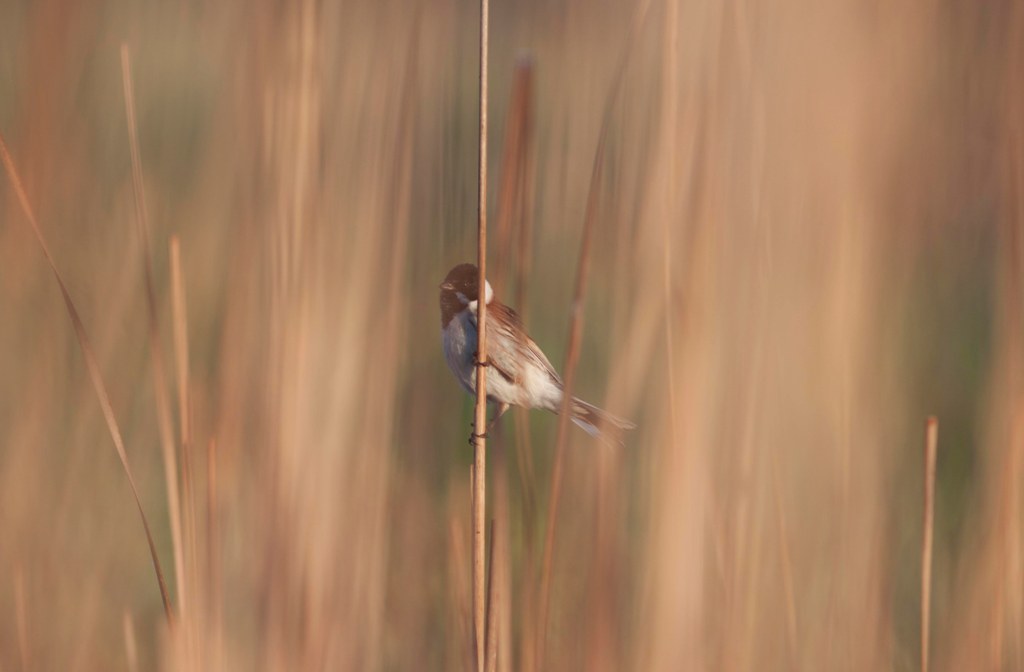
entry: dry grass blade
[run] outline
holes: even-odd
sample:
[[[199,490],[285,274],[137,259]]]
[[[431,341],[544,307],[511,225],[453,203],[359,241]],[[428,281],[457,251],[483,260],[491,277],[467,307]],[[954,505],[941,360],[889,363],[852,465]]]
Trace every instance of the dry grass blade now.
[[[513,217],[518,214],[519,230],[517,260],[515,265],[514,282],[509,278],[508,284],[515,287],[515,308],[520,315],[528,316],[528,303],[527,282],[532,266],[533,220],[536,191],[535,173],[536,169],[533,114],[534,68],[531,60],[521,59],[516,68],[512,102],[512,112],[515,128],[514,137],[515,145],[511,149],[516,161],[514,168],[517,178],[509,187],[511,203],[508,216]],[[511,247],[510,239],[506,244]]]
[[[179,407],[182,463],[182,480],[184,503],[185,525],[184,530],[188,556],[188,571],[187,576],[193,579],[198,575],[197,545],[194,482],[194,473],[191,461],[192,440],[191,429],[191,410],[189,368],[188,329],[186,302],[180,259],[180,244],[177,235],[170,238],[170,254],[173,332]],[[180,587],[182,594],[193,586],[189,583]]]
[[[485,603],[485,528],[486,490],[486,445],[485,441],[487,401],[486,390],[486,367],[481,364],[487,362],[486,335],[486,301],[480,300],[478,304],[478,321],[477,366],[474,455],[473,540],[473,608],[477,672],[483,672],[484,662],[486,608]],[[480,0],[479,119],[478,216],[478,264],[479,274],[478,297],[486,296],[487,170],[487,70],[488,48],[488,0]]]
[[[668,401],[669,435],[672,446],[677,445],[678,438],[676,413],[678,406],[676,399],[675,369],[674,336],[673,330],[672,289],[673,285],[672,268],[673,253],[670,217],[664,217],[663,234],[663,290],[666,368],[669,378],[667,401]],[[678,112],[678,96],[673,87],[678,78],[678,2],[674,0],[667,3],[667,17],[665,23],[665,62],[663,86],[666,92],[664,103],[665,107],[663,121],[666,136],[665,141],[669,147],[675,147],[677,142],[675,134]],[[677,177],[674,159],[669,168],[670,181],[674,182]],[[666,199],[670,197],[666,192]]]
[[[467,574],[467,566],[465,548],[465,529],[460,523],[460,518],[453,514],[449,523],[449,543],[448,547],[450,576],[452,587],[451,599],[455,612],[457,627],[460,634],[458,649],[464,653],[464,657],[460,657],[463,664],[463,669],[468,670],[474,669],[475,662],[473,656],[473,636],[470,623],[471,609],[471,599],[469,593],[466,589],[465,578]]]
[[[196,644],[199,638],[198,623],[195,617],[199,612],[200,593],[195,481],[192,463],[191,407],[187,315],[186,300],[181,265],[179,238],[175,235],[170,238],[170,259],[173,337],[179,405],[181,451],[182,461],[182,502],[184,545],[183,552],[186,558],[185,581],[179,588],[179,594],[190,594],[191,613],[183,603],[180,608],[184,625],[182,629],[185,654],[190,663],[198,664]]]
[[[524,58],[516,65],[501,153],[500,180],[497,198],[497,251],[492,275],[507,288],[512,286],[512,265],[510,261],[513,249],[512,238],[517,214],[525,221],[522,201],[525,194],[524,174],[527,161],[530,106],[532,91],[532,63]]]
[[[108,393],[82,321],[60,274],[36,219],[5,141],[0,134],[0,155],[22,210],[30,224],[36,239],[57,282],[66,308],[77,337],[91,382],[97,395],[106,424],[127,479],[143,525],[168,624],[173,626],[173,615],[170,600],[151,531],[132,472],[129,465],[120,430],[114,414]]]
[[[206,557],[207,619],[210,624],[213,652],[213,669],[220,669],[221,665],[222,614],[223,610],[222,604],[223,594],[220,549],[219,503],[216,441],[212,439],[207,443],[207,492]]]
[[[788,528],[782,500],[782,493],[778,469],[778,457],[773,452],[772,459],[772,486],[775,508],[780,560],[783,576],[783,585],[786,601],[786,620],[787,644],[789,648],[791,659],[791,663],[794,669],[799,669],[799,652],[797,634],[797,620],[795,598],[795,594]]]
[[[586,288],[590,257],[591,224],[596,217],[596,208],[602,171],[605,142],[603,132],[595,156],[593,173],[581,248],[573,302],[571,310],[570,333],[565,366],[563,400],[558,422],[546,529],[541,581],[540,616],[538,620],[538,668],[543,669],[543,660],[549,611],[555,528],[560,498],[565,445],[571,413],[569,406],[571,402],[582,332],[582,309]]]
[[[122,623],[123,634],[125,642],[125,650],[127,665],[129,672],[137,672],[139,668],[138,657],[138,648],[134,624],[131,614],[125,609],[123,616]]]
[[[495,583],[493,595],[491,624],[495,631],[496,670],[512,670],[513,635],[512,630],[512,592],[511,588],[509,542],[509,484],[507,450],[502,442],[496,454],[492,469],[495,475],[492,501],[494,512],[495,538],[491,555],[492,571]],[[525,614],[531,613],[521,604],[520,613]]]
[[[172,300],[173,326],[180,423],[181,441],[187,447],[191,442],[191,434],[189,382],[189,360],[186,306],[180,260],[180,243],[177,236],[172,236],[170,242],[170,255],[172,282]],[[183,462],[187,468],[188,458],[187,453],[183,451]]]
[[[14,581],[15,612],[16,620],[18,646],[21,665],[23,670],[30,670],[30,662],[28,628],[25,597],[24,576],[22,570],[18,569],[15,574]]]
[[[529,59],[523,58],[516,64],[501,155],[499,191],[497,197],[497,250],[492,277],[501,284],[503,294],[515,287],[515,301],[513,305],[520,315],[526,315],[526,278],[530,262],[532,173],[531,120],[533,81],[533,65]],[[526,557],[533,557],[535,520],[535,488],[528,418],[528,409],[513,409],[515,425],[515,446],[522,496],[522,516]],[[498,513],[495,517],[501,533],[507,535],[507,508],[508,472],[504,465],[503,444],[496,454],[496,462],[492,467],[495,492],[492,501]],[[522,569],[521,592],[523,596],[522,613],[533,613],[526,605],[531,604],[534,592],[533,567],[529,564]],[[512,638],[501,628],[500,637],[506,644],[499,653],[498,665],[505,669]],[[530,637],[526,628],[521,644],[523,664],[532,663],[533,655],[527,651]],[[492,573],[496,562],[503,562],[499,577],[504,574],[505,558],[499,560],[491,553]],[[508,615],[508,598],[499,610],[502,620]],[[505,545],[501,539],[494,546],[502,554]],[[518,248],[514,264],[512,251],[517,244]],[[487,642],[490,647],[490,629]]]
[[[495,582],[500,580],[495,576],[498,570],[495,553],[495,541],[497,530],[496,520],[492,519],[488,547],[488,555],[491,560],[488,569],[486,598],[488,607],[486,629],[485,665],[487,672],[496,672],[499,630],[497,619],[498,588]]]
[[[932,557],[934,510],[934,495],[938,423],[936,417],[929,417],[926,424],[924,500],[924,510],[921,573],[921,671],[926,672],[929,668],[930,604]]]
[[[175,576],[178,593],[178,608],[183,611],[186,607],[184,584],[182,539],[178,482],[178,471],[171,417],[171,411],[159,324],[150,241],[148,213],[137,133],[133,82],[130,57],[127,45],[121,44],[121,55],[123,91],[131,160],[136,222],[143,262],[147,312],[147,328],[160,440],[163,458],[173,550]]]
[[[558,420],[545,539],[542,563],[537,637],[537,668],[543,670],[550,601],[554,539],[560,495],[565,444],[571,415],[570,409],[583,327],[583,306],[587,285],[592,235],[597,216],[601,182],[604,168],[604,156],[614,103],[622,86],[629,55],[647,14],[650,2],[642,2],[637,8],[627,43],[607,97],[594,158],[584,218],[573,301],[570,310],[570,328],[564,368],[564,381],[563,398]]]

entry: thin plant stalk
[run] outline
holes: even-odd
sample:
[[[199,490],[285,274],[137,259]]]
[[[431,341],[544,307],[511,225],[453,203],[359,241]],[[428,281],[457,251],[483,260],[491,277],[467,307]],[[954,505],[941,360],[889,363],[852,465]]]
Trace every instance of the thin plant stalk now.
[[[619,62],[605,106],[594,157],[582,232],[573,300],[570,311],[570,328],[564,368],[564,384],[562,404],[558,419],[554,459],[551,475],[551,486],[541,570],[540,596],[538,608],[536,649],[537,669],[543,669],[549,614],[555,532],[560,496],[565,447],[571,415],[570,410],[583,327],[583,309],[589,269],[592,234],[597,217],[601,183],[603,177],[605,148],[610,129],[613,105],[621,90],[629,54],[646,16],[650,3],[646,1],[637,6],[626,47]]]
[[[219,506],[217,459],[217,447],[215,439],[209,439],[207,446],[207,503],[206,546],[207,556],[206,560],[207,596],[207,616],[212,635],[212,653],[213,669],[221,669],[223,591],[220,553]]]
[[[516,309],[521,315],[528,316],[529,308],[528,279],[532,265],[532,251],[533,223],[536,189],[536,164],[534,156],[532,106],[533,77],[531,68],[524,73],[527,83],[523,103],[525,121],[521,139],[522,144],[521,165],[522,178],[520,185],[522,196],[516,269]],[[536,488],[531,437],[526,409],[516,409],[515,415],[517,456],[523,492],[523,521],[525,544],[525,557],[534,558],[536,519]],[[524,615],[535,613],[536,593],[536,568],[534,562],[524,563],[520,594],[524,597],[520,606],[524,625],[528,622]],[[534,627],[523,627],[520,662],[523,672],[533,672],[536,659],[536,640]],[[509,638],[507,648],[512,644]]]
[[[499,628],[497,623],[498,587],[495,583],[501,579],[495,575],[499,566],[495,559],[495,542],[497,531],[496,519],[492,519],[491,523],[489,545],[489,556],[491,560],[487,580],[487,611],[485,666],[487,672],[496,672],[497,666],[497,659]]]
[[[926,425],[924,484],[924,513],[921,570],[921,671],[927,672],[929,668],[930,604],[934,510],[934,496],[938,425],[937,419],[933,416],[928,418]]]
[[[159,433],[163,458],[172,542],[175,577],[177,587],[179,613],[185,610],[187,606],[183,572],[183,558],[177,463],[175,452],[170,403],[159,327],[148,219],[143,176],[138,142],[130,55],[126,44],[121,45],[121,55],[123,91],[131,160],[136,221],[143,263],[147,310],[147,328]]]
[[[585,296],[590,258],[592,223],[596,217],[599,186],[603,170],[605,138],[603,132],[595,155],[593,172],[587,207],[571,312],[569,341],[564,372],[563,400],[558,420],[548,513],[542,564],[540,612],[537,642],[538,669],[544,669],[543,663],[549,614],[555,526],[560,499],[565,446],[571,414],[571,401],[582,336],[582,309]]]
[[[450,597],[454,608],[459,638],[459,658],[467,671],[473,669],[475,664],[470,622],[471,600],[466,588],[465,579],[467,568],[465,546],[465,529],[459,516],[452,514],[449,524],[449,550],[452,593]],[[472,492],[472,477],[469,488]]]
[[[0,159],[3,163],[22,210],[31,227],[36,239],[57,283],[83,355],[89,377],[97,396],[107,427],[128,482],[142,522],[168,625],[173,628],[174,620],[171,602],[151,531],[128,460],[122,437],[102,375],[83,323],[62,277],[59,272],[33,211],[5,141],[0,134]]]
[[[485,436],[487,420],[486,375],[487,352],[486,347],[486,297],[487,169],[487,71],[488,49],[488,0],[481,0],[480,7],[479,100],[478,226],[478,259],[479,279],[477,369],[474,445],[473,534],[473,607],[476,661],[478,672],[483,672],[484,667],[486,610],[485,601],[485,577],[486,449]]]
[[[530,217],[532,212],[531,108],[533,69],[531,59],[521,58],[515,66],[501,156],[496,223],[499,253],[494,261],[492,277],[502,283],[503,293],[511,294],[510,288],[516,287],[514,307],[521,315],[525,315],[525,268],[529,265]],[[525,556],[533,558],[535,489],[526,409],[515,409],[515,446],[522,496]],[[500,535],[493,547],[490,572],[502,582],[507,581],[508,489],[508,473],[505,448],[500,445],[491,466],[494,474],[492,504],[496,511],[494,518]],[[487,666],[496,665],[503,670],[510,667],[511,632],[509,610],[512,588],[500,582],[495,593],[500,604],[490,603],[489,613],[498,613],[498,625],[490,616],[487,637]],[[521,613],[530,614],[535,593],[532,564],[528,563],[523,568]],[[524,628],[521,646],[524,672],[532,669],[532,628]],[[504,644],[498,647],[497,658],[492,657],[492,630],[498,626],[497,635]],[[512,253],[518,244],[518,254]]]
[[[667,400],[669,405],[668,412],[670,445],[678,446],[676,387],[675,381],[674,324],[672,305],[672,263],[673,257],[671,227],[673,222],[669,216],[663,216],[663,280],[664,326],[666,365],[669,379]],[[678,93],[674,88],[678,80],[677,70],[679,61],[678,36],[678,0],[671,0],[667,3],[665,27],[665,64],[663,85],[665,90],[664,117],[665,144],[669,147],[676,147],[676,126],[678,122]],[[677,162],[673,151],[670,155],[669,178],[674,188],[677,175]],[[665,192],[666,208],[673,195],[673,187]]]
[[[495,539],[492,554],[492,574],[496,582],[490,607],[492,614],[491,622],[494,629],[495,657],[494,664],[497,670],[512,671],[512,617],[511,613],[512,599],[511,579],[509,571],[510,558],[509,529],[509,497],[508,452],[504,445],[500,445],[501,449],[496,452],[493,467],[495,478],[494,496],[492,498],[494,511]],[[521,607],[522,613],[530,613]],[[488,664],[492,663],[489,657]]]
[[[14,589],[16,624],[18,647],[21,666],[23,670],[31,669],[29,650],[29,640],[25,592],[23,571],[19,568],[14,574]]]
[[[197,547],[194,482],[194,473],[191,462],[192,441],[187,314],[185,293],[181,267],[179,238],[174,234],[170,239],[170,254],[173,334],[179,407],[182,466],[182,491],[184,502],[184,532],[188,555],[186,576],[190,578],[187,589],[194,589],[198,575]],[[187,613],[183,607],[181,613]]]
[[[129,672],[137,672],[139,668],[138,657],[138,647],[134,624],[130,612],[126,609],[123,614],[122,621],[122,627],[125,644],[125,653],[126,661]]]
[[[522,59],[515,67],[501,154],[500,176],[497,200],[497,248],[500,252],[494,260],[492,276],[503,282],[503,294],[511,294],[508,290],[513,284],[513,267],[511,263],[512,239],[514,224],[518,215],[522,215],[524,163],[527,151],[527,140],[526,135],[529,131],[529,102],[532,84],[532,65],[528,59]]]
[[[787,522],[782,500],[782,494],[778,466],[778,456],[772,453],[772,486],[776,517],[779,550],[783,579],[783,586],[785,597],[787,644],[794,669],[798,669],[799,652],[797,634],[797,618],[794,583]]]

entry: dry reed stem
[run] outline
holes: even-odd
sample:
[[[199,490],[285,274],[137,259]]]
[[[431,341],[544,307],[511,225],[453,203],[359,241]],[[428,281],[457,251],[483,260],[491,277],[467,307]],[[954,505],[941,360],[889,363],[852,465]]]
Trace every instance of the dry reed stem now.
[[[485,439],[487,420],[486,366],[487,359],[486,340],[486,300],[478,300],[478,319],[477,368],[474,450],[473,545],[473,606],[476,660],[478,672],[483,672],[484,662],[486,608],[484,587],[485,579],[486,444]],[[488,35],[488,0],[480,0],[479,102],[478,229],[478,268],[479,272],[478,295],[481,299],[486,296],[487,171],[487,83]]]
[[[525,315],[526,270],[529,264],[530,220],[532,204],[529,200],[531,171],[530,141],[533,68],[529,59],[521,59],[516,63],[502,148],[497,213],[498,254],[495,260],[493,277],[499,279],[508,294],[512,294],[509,288],[516,286],[515,299],[512,304],[521,315]],[[515,446],[522,496],[525,555],[533,558],[533,537],[535,509],[535,491],[527,409],[515,409]],[[501,535],[508,536],[508,471],[506,467],[505,446],[501,444],[492,467],[495,492],[492,498],[496,512],[495,518]],[[510,669],[511,632],[509,609],[511,589],[503,583],[498,589],[503,601],[499,606],[501,623],[499,637],[505,644],[499,650],[497,665],[503,669]],[[521,581],[522,615],[533,613],[526,607],[534,590],[532,564],[526,563]],[[499,581],[507,581],[507,556],[501,555],[500,561],[491,553],[492,573],[498,571]],[[531,628],[523,628],[521,659],[525,667],[534,658],[528,650]],[[507,553],[507,545],[503,536],[494,544],[499,554]],[[511,263],[512,251],[518,245],[515,263]],[[518,237],[514,233],[518,224]]]
[[[24,577],[23,571],[19,568],[15,571],[14,582],[15,612],[19,654],[22,670],[26,671],[31,668],[29,650],[28,628],[25,596]]]
[[[449,525],[449,537],[450,577],[452,588],[452,598],[456,613],[456,621],[461,637],[459,638],[460,644],[467,644],[459,647],[464,656],[464,669],[469,670],[474,669],[474,655],[473,636],[470,622],[471,618],[471,600],[469,592],[465,588],[464,580],[467,574],[467,565],[464,546],[465,541],[464,536],[465,530],[460,524],[460,518],[452,514]],[[473,467],[469,468],[471,475]]]
[[[534,203],[534,168],[532,138],[533,65],[529,59],[520,59],[515,68],[509,115],[502,152],[501,182],[498,197],[498,248],[502,253],[498,257],[496,273],[508,288],[515,287],[512,305],[519,314],[525,317],[528,311],[527,281],[532,263],[532,218]],[[520,431],[518,420],[527,418],[527,412],[517,413],[517,449],[521,453],[519,458],[529,460],[528,432]],[[507,262],[513,246],[512,233],[518,222],[518,231],[516,261],[514,265]],[[528,472],[532,477],[532,462],[526,462]],[[522,449],[522,441],[526,442],[526,450]]]
[[[180,258],[180,242],[177,235],[172,235],[169,242],[169,254],[171,270],[172,310],[172,319],[179,411],[179,419],[181,439],[183,446],[189,446],[192,439],[191,434],[189,380],[189,361],[186,302],[182,277]],[[187,451],[183,451],[183,467],[187,474],[188,456]]]
[[[534,159],[532,121],[530,117],[523,138],[526,154],[523,164],[523,200],[516,269],[516,309],[520,315],[527,315],[529,311],[528,279],[532,265],[532,227],[536,190],[536,164]],[[515,415],[517,460],[519,464],[522,488],[525,558],[535,558],[535,534],[537,515],[537,489],[533,457],[532,443],[527,409],[516,409]],[[522,621],[525,627],[521,628],[522,636],[521,668],[523,672],[530,672],[534,669],[536,642],[534,628],[528,626],[527,616],[535,613],[536,591],[536,574],[534,562],[526,562],[521,579],[523,600],[521,605]],[[529,98],[523,104],[533,112]],[[532,73],[531,69],[531,88],[532,92]]]
[[[496,622],[497,616],[498,589],[496,585],[496,576],[497,564],[495,560],[495,542],[497,526],[496,521],[492,517],[488,550],[488,555],[491,560],[488,568],[486,597],[487,605],[485,666],[487,672],[496,672],[499,629]]]
[[[586,639],[590,643],[584,668],[597,672],[618,672],[623,666],[623,646],[626,641],[619,596],[622,583],[621,551],[622,539],[616,517],[623,504],[621,481],[621,462],[624,451],[600,450],[593,456],[596,461],[596,484],[592,493],[593,520],[592,559],[588,580]]]
[[[557,426],[554,461],[552,466],[551,487],[542,564],[540,614],[538,621],[537,655],[539,659],[537,667],[542,669],[546,639],[547,624],[549,612],[555,525],[560,498],[565,445],[571,413],[570,407],[582,333],[582,307],[587,284],[587,272],[589,268],[592,224],[596,217],[596,205],[603,165],[605,135],[602,131],[595,156],[576,279],[576,286],[570,314],[570,333],[564,373],[563,399]]]
[[[60,274],[37,221],[3,136],[0,134],[0,155],[22,210],[32,229],[34,235],[57,283],[83,355],[89,377],[97,396],[107,427],[128,482],[142,522],[168,625],[173,628],[174,621],[171,603],[150,527],[141,502],[141,498],[128,462],[123,440],[101,372],[83,323]]]
[[[500,179],[497,200],[497,254],[493,264],[494,270],[491,276],[502,282],[503,295],[512,295],[507,289],[512,285],[512,266],[510,259],[513,248],[512,236],[516,215],[520,214],[522,206],[524,162],[526,151],[526,134],[528,130],[529,104],[532,70],[530,63],[524,60],[518,63],[514,70],[513,81],[501,153]]]
[[[924,483],[924,510],[921,571],[921,671],[927,672],[929,667],[930,606],[934,509],[934,495],[938,423],[937,419],[933,416],[927,419],[926,428]]]
[[[519,177],[517,190],[519,233],[515,283],[515,305],[520,314],[525,316],[528,312],[528,300],[527,281],[532,268],[532,244],[533,218],[536,205],[536,160],[535,156],[533,106],[535,77],[532,61],[524,59],[516,66],[517,85],[521,85],[522,94],[517,100],[516,114],[520,120],[521,128],[519,135]]]
[[[780,560],[783,576],[783,585],[786,602],[786,619],[787,643],[791,658],[792,669],[800,669],[797,633],[797,619],[794,583],[787,522],[782,500],[781,485],[778,470],[778,456],[773,452],[771,457],[772,463],[772,485],[775,507]]]
[[[532,219],[535,191],[532,134],[533,64],[528,58],[522,58],[516,64],[502,155],[501,180],[498,197],[499,262],[505,273],[499,273],[506,288],[515,287],[513,306],[520,315],[528,315],[527,281],[532,261]],[[515,427],[515,448],[521,492],[524,554],[528,559],[534,557],[534,535],[536,515],[536,490],[529,425],[529,409],[515,408],[513,412]],[[497,547],[499,555],[507,552],[507,471],[500,461],[496,481],[497,494],[495,506],[499,509],[496,519],[505,523]],[[520,581],[520,612],[525,626],[527,615],[534,613],[535,589],[535,569],[532,562],[523,565]],[[535,628],[528,627],[521,628],[520,665],[524,672],[532,670],[535,656],[533,647]],[[506,644],[499,651],[499,666],[509,670],[511,646],[511,623],[502,628],[502,637]],[[511,590],[504,594],[502,613],[508,619]],[[517,224],[515,265],[507,262],[513,248],[514,230]],[[507,556],[502,555],[503,574],[508,578]]]
[[[170,237],[170,257],[172,308],[172,321],[179,408],[182,466],[182,473],[185,549],[187,560],[186,584],[178,588],[180,593],[197,590],[198,569],[194,477],[191,461],[191,421],[187,312],[180,257],[180,244],[176,234]],[[186,647],[189,656],[195,655],[194,637],[197,633],[187,627]],[[182,608],[183,618],[189,614]]]
[[[131,61],[127,44],[121,43],[122,82],[131,161],[136,225],[138,232],[143,264],[147,311],[147,328],[159,433],[164,467],[172,541],[175,576],[178,593],[179,616],[186,608],[186,597],[184,587],[182,537],[178,483],[178,467],[175,453],[170,404],[164,360],[164,353],[160,335],[149,228],[143,173],[138,142]]]
[[[1024,99],[1018,84],[1024,65],[1024,51],[1021,47],[1024,34],[1024,12],[1015,4],[1010,16],[1008,45],[1012,45],[1007,60],[1011,65],[1006,69],[1014,94],[1007,102],[1007,158],[1004,163],[1007,176],[1005,183],[1007,206],[1003,233],[1003,300],[1005,352],[1005,369],[1009,375],[1008,388],[1010,432],[1002,469],[1001,483],[993,490],[999,494],[996,517],[1002,544],[999,554],[997,574],[1005,584],[995,600],[999,610],[993,612],[994,632],[1007,631],[1006,642],[1000,641],[993,657],[997,665],[1011,669],[1024,669],[1024,577],[1022,569],[1020,482],[1024,465],[1024,420],[1022,402],[1023,387],[1021,338],[1024,333],[1024,315],[1022,311],[1022,291],[1024,287],[1024,163],[1024,128],[1021,123]]]
[[[677,421],[676,414],[677,404],[676,397],[673,317],[675,313],[672,309],[672,218],[663,216],[662,238],[664,334],[665,340],[666,369],[669,380],[667,397],[670,441],[672,446],[678,445]],[[678,92],[677,87],[679,54],[678,39],[678,0],[669,0],[666,8],[667,16],[665,22],[665,66],[663,75],[664,99],[663,121],[666,147],[677,147],[676,130],[678,119]],[[668,177],[669,183],[674,186],[678,177],[677,160],[673,151],[669,158]],[[672,189],[667,189],[664,195],[666,209],[674,194]]]
[[[649,2],[639,4],[606,101],[593,162],[582,232],[573,300],[570,309],[570,326],[563,375],[564,382],[562,404],[558,419],[545,538],[541,570],[540,598],[538,603],[536,663],[537,669],[543,669],[549,615],[554,541],[561,486],[565,447],[571,415],[570,410],[583,326],[583,307],[587,285],[593,227],[596,221],[604,164],[604,155],[614,104],[621,89],[629,54],[648,10]]]
[[[98,621],[98,613],[101,602],[98,585],[90,582],[84,589],[80,595],[76,596],[80,601],[82,606],[78,626],[71,649],[70,664],[65,668],[71,672],[77,672],[88,669],[89,653],[94,651],[97,640],[96,632]]]
[[[212,665],[213,669],[221,669],[222,625],[222,603],[223,597],[222,574],[220,567],[220,544],[217,455],[217,448],[215,439],[210,439],[207,445],[207,513],[206,536],[207,564],[206,568],[207,584],[207,593],[206,598],[208,606],[207,617],[211,632],[213,652]]]
[[[122,627],[125,645],[125,651],[126,661],[129,672],[138,672],[139,667],[138,662],[138,647],[134,624],[130,612],[126,609],[123,614],[122,621]]]
[[[496,582],[494,604],[496,618],[492,621],[496,630],[497,670],[512,671],[512,616],[511,612],[512,596],[510,570],[510,542],[508,467],[507,450],[502,442],[494,461],[495,485],[492,500],[494,504],[495,536],[494,548],[491,555],[493,567],[492,571]],[[521,608],[521,614],[531,613]]]

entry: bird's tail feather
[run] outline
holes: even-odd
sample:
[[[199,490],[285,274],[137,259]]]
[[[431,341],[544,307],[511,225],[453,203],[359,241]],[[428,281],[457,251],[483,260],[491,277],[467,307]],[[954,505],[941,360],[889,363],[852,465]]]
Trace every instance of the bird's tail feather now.
[[[607,439],[618,436],[620,431],[633,429],[637,426],[629,421],[613,415],[576,397],[573,397],[572,410],[572,421],[594,438]]]

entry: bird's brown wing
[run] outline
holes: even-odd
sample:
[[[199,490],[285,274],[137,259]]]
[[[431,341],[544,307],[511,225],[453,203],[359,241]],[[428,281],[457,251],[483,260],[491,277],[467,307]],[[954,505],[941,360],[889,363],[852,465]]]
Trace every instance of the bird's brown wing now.
[[[488,336],[487,345],[489,362],[509,382],[522,383],[524,366],[535,366],[543,369],[560,385],[560,378],[547,358],[541,350],[526,332],[518,315],[512,308],[493,300],[488,306],[487,332]],[[502,347],[506,344],[513,347]]]
[[[522,359],[516,355],[516,349],[513,344],[518,341],[517,333],[522,333],[522,324],[515,312],[497,301],[493,301],[488,304],[487,317],[487,354],[488,362],[493,369],[511,384],[516,384],[522,381]],[[476,323],[476,313],[473,313],[473,322]]]

